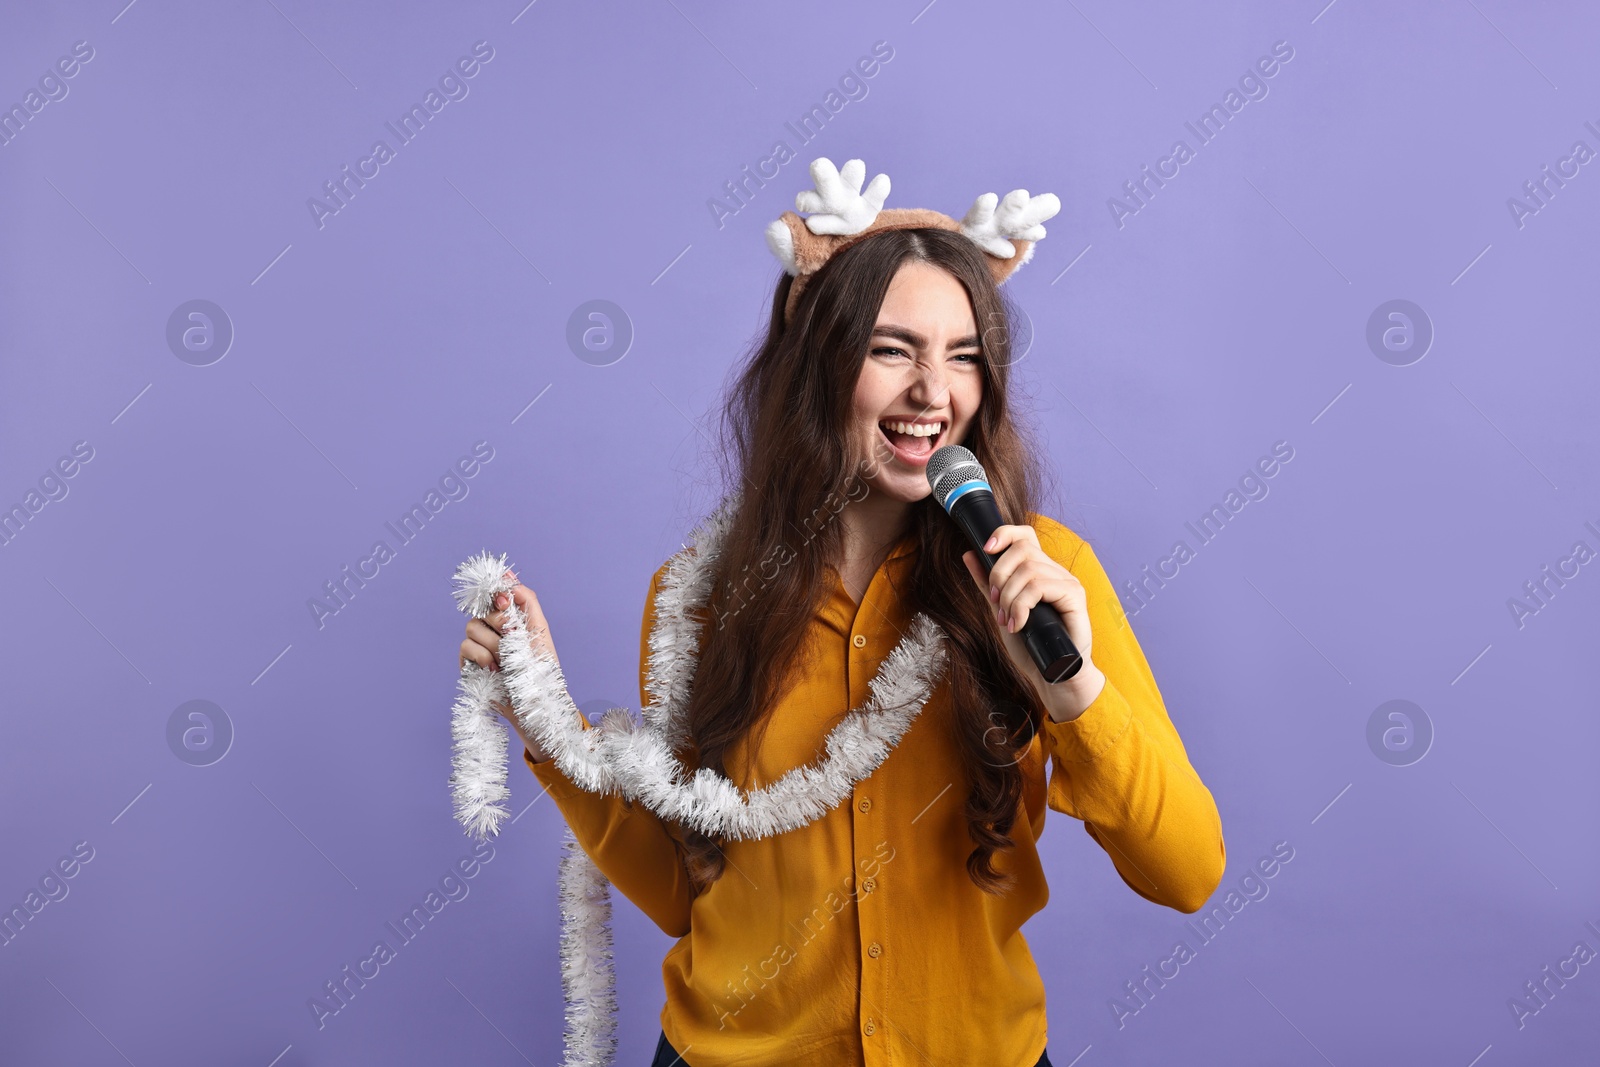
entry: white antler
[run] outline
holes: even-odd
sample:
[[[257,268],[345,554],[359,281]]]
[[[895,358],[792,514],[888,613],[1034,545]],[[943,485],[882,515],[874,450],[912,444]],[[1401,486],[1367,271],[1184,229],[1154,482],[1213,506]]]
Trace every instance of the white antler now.
[[[1010,239],[1037,241],[1047,236],[1043,221],[1055,216],[1060,211],[1060,201],[1055,194],[1047,193],[1031,197],[1024,188],[1009,192],[1002,201],[992,192],[978,197],[962,222],[961,231],[989,254],[1004,259],[1010,259],[1016,252]]]
[[[825,156],[812,161],[809,168],[815,189],[798,192],[795,200],[796,210],[811,213],[804,221],[813,234],[845,235],[858,233],[870,226],[883,206],[890,189],[890,181],[887,175],[879,173],[862,193],[862,186],[865,175],[864,161],[857,159],[848,160],[840,170]]]

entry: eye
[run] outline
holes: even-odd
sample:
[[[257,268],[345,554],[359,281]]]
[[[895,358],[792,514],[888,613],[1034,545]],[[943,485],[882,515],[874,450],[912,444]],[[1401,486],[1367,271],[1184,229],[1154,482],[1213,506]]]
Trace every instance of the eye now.
[[[960,353],[952,357],[954,359],[967,361],[969,365],[977,365],[983,363],[983,357],[981,352]]]
[[[906,355],[903,349],[891,346],[883,346],[872,349],[873,354],[894,353],[892,354]]]

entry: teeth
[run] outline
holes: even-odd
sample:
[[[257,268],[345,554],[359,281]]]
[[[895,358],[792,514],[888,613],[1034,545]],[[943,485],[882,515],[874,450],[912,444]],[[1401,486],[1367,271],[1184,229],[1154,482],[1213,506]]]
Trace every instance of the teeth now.
[[[884,421],[879,425],[900,433],[921,437],[937,435],[943,428],[944,423],[925,424],[919,425],[911,423],[892,421]]]

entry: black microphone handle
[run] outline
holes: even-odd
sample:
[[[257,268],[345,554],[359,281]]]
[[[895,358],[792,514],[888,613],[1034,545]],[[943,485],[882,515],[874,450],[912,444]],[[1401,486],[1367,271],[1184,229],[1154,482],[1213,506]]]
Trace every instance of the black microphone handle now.
[[[1083,662],[1082,656],[1071,641],[1060,615],[1050,604],[1041,601],[1032,607],[1020,633],[1042,677],[1050,684],[1068,679],[1079,671]],[[975,489],[962,493],[948,513],[966,533],[989,570],[999,557],[988,554],[983,548],[997,527],[1005,525],[991,490]]]

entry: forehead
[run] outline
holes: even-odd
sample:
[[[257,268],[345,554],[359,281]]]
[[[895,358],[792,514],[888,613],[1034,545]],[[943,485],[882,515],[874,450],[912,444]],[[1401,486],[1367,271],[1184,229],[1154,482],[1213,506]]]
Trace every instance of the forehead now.
[[[911,261],[902,265],[891,280],[876,320],[878,324],[893,323],[909,327],[925,333],[970,331],[974,323],[973,309],[965,287],[951,274],[938,266],[920,261]]]

